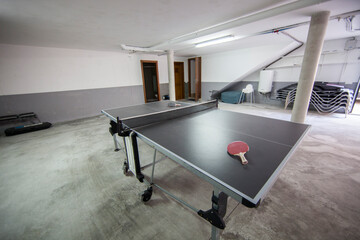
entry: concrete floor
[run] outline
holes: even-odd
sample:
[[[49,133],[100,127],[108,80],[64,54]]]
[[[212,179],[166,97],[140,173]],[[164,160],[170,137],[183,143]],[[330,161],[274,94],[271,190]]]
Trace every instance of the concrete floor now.
[[[155,188],[151,201],[145,204],[140,201],[139,194],[146,187],[131,176],[123,176],[121,167],[124,157],[123,153],[113,152],[113,142],[108,130],[108,121],[104,116],[54,125],[51,129],[10,137],[0,136],[0,239],[125,239],[210,239],[210,225],[190,210],[174,201]],[[312,111],[306,120],[312,128],[284,169],[279,178],[258,209],[249,209],[231,199],[225,219],[227,227],[221,234],[221,239],[360,239],[360,115],[350,115],[345,119],[343,114],[320,115]],[[212,187],[171,160],[165,160],[158,163],[155,173],[157,182],[186,200],[198,208],[209,209]],[[220,108],[235,111],[289,120],[291,111],[259,105],[244,105],[220,104]],[[141,157],[145,163],[152,160],[152,150],[141,143]],[[143,172],[149,176],[151,168],[146,168]]]

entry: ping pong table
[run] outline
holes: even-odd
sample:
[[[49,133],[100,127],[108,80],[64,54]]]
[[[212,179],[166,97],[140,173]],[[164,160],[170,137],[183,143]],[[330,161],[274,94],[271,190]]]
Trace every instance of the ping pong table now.
[[[143,202],[150,201],[154,186],[171,197],[198,213],[198,215],[211,223],[212,227],[211,235],[212,239],[219,239],[219,229],[225,229],[225,224],[223,217],[225,216],[228,196],[250,208],[258,207],[261,202],[276,180],[288,160],[310,128],[309,125],[222,110],[218,109],[218,104],[217,100],[197,104],[181,102],[162,101],[101,111],[110,119],[110,132],[114,139],[116,151],[120,148],[117,135],[122,136],[126,157],[123,168],[125,174],[130,171],[137,177],[140,182],[145,182],[148,186],[141,196]],[[214,189],[211,200],[212,207],[206,211],[197,209],[160,186],[154,183],[154,174],[156,154],[157,150],[211,184]],[[137,139],[140,139],[154,149],[151,177],[145,178],[141,171],[141,164]],[[245,141],[251,149],[246,155],[248,165],[243,165],[238,157],[230,156],[227,152],[227,145],[234,141]]]

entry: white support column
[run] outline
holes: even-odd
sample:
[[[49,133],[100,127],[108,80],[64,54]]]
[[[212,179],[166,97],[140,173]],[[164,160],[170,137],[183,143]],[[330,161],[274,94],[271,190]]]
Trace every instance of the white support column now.
[[[168,72],[169,78],[168,76],[169,82],[169,97],[171,101],[175,101],[175,82],[174,65],[174,52],[173,50],[169,50],[167,51],[168,67]]]
[[[325,11],[323,12],[319,12],[313,15],[312,15],[306,43],[306,46],[300,75],[294,104],[292,112],[291,121],[300,123],[304,123],[307,113],[309,105],[314,82],[322,49],[327,26],[329,19],[330,11]]]

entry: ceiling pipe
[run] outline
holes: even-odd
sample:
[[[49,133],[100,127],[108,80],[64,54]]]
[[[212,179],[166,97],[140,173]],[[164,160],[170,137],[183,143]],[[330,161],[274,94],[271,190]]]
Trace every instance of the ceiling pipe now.
[[[281,32],[281,33],[286,36],[290,38],[296,42],[300,44],[296,47],[292,49],[285,53],[277,59],[272,62],[263,68],[263,70],[264,70],[273,64],[277,62],[286,56],[300,48],[304,45],[304,42],[301,41],[297,39],[288,33],[284,31]]]
[[[179,43],[186,40],[184,40],[178,41],[177,39],[181,38],[182,36],[179,37],[151,47],[140,47],[130,46],[123,44],[121,44],[122,49],[127,51],[134,52],[144,52],[148,53],[165,54],[167,53],[166,50],[162,50],[154,49],[161,45],[172,44],[170,43],[174,44],[173,40],[176,40],[176,43]],[[247,35],[243,35],[240,37],[235,36],[235,40],[250,37],[266,34],[277,32],[279,32],[301,26],[307,25],[311,22],[310,21],[306,21],[300,23],[284,26],[267,30]],[[360,10],[356,10],[349,12],[336,15],[335,15],[329,18],[329,20],[332,20],[337,19],[339,22],[341,19],[345,19],[352,16],[360,15]],[[193,46],[189,47],[175,50],[175,52],[192,48]],[[295,39],[291,36],[291,38],[295,41],[300,42],[299,40]],[[184,36],[188,36],[195,33],[189,33],[191,34],[183,35]],[[219,25],[215,25],[215,26],[219,26],[222,24],[217,24]],[[194,38],[199,37],[198,35]],[[210,26],[209,29],[211,28]],[[227,29],[222,29],[225,30]]]
[[[288,54],[294,51],[303,45],[304,44],[300,41],[294,41],[283,49],[279,51],[276,55],[265,60],[261,63],[251,69],[247,72],[245,73],[237,79],[231,82],[227,85],[218,91],[214,92],[211,96],[211,98],[215,99],[216,98],[220,98],[220,94],[225,91],[232,89],[234,87],[241,81],[250,75],[261,69],[264,69]]]
[[[234,35],[235,40],[262,35],[272,33],[280,32],[286,35],[296,42],[303,44],[304,43],[289,34],[282,31],[302,26],[309,25],[310,21],[305,21],[307,22],[303,22],[295,24],[280,27],[266,30],[259,32],[251,34],[246,35],[242,35],[241,37]],[[349,12],[336,15],[330,17],[330,21],[331,20],[337,19],[339,22],[342,18],[344,20],[350,16],[353,16],[360,15],[360,10],[356,10],[356,11]],[[192,48],[195,46],[190,46],[192,47],[189,47],[178,49],[174,52],[178,52],[183,50],[187,50]]]
[[[303,42],[294,37],[288,33],[284,31],[281,32],[281,33],[286,36],[299,43],[304,44]]]
[[[121,48],[126,51],[133,52],[140,52],[151,53],[164,54],[167,52],[164,50],[158,50],[147,48],[138,47],[125,45],[126,44],[121,44]]]
[[[345,13],[336,15],[331,17],[330,16],[330,20],[336,19],[340,20],[341,19],[345,19],[349,17],[353,17],[357,15],[360,15],[360,10],[356,10],[354,11]]]
[[[355,10],[355,11],[344,13],[336,15],[333,16],[329,18],[329,20],[333,20],[336,19],[339,21],[344,18],[345,22],[347,18],[357,16],[355,15],[360,15],[360,10]],[[306,21],[300,23],[289,25],[277,28],[275,28],[271,30],[264,31],[265,33],[270,31],[274,31],[279,30],[277,31],[286,30],[293,28],[301,26],[308,25],[310,24],[310,21]],[[259,33],[255,33],[257,34],[253,34],[252,36],[259,35]]]
[[[246,35],[242,35],[241,37],[237,36],[234,36],[234,40],[244,39],[245,38],[257,36],[274,33],[282,33],[287,36],[291,38],[293,40],[301,44],[303,44],[303,42],[297,39],[286,32],[284,32],[284,30],[288,30],[293,28],[298,27],[298,24],[292,24],[294,25],[290,25],[272,29],[262,31]],[[190,47],[178,49],[175,51],[178,52],[183,50],[187,50],[192,48],[195,46],[192,46]],[[308,23],[303,23],[306,24]],[[196,44],[195,45],[196,47]]]
[[[167,45],[179,43],[201,37],[215,33],[237,27],[271,17],[306,7],[325,2],[329,1],[331,0],[301,0],[299,1],[293,2],[283,5],[279,6],[263,11],[246,16],[237,18],[218,24],[205,28],[199,30],[194,32],[177,37],[153,46],[149,47],[151,49],[158,49],[167,46]]]

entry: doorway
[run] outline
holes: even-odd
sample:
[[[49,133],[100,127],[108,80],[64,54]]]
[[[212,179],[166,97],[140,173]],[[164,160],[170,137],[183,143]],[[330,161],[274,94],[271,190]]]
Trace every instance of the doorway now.
[[[185,93],[184,74],[184,62],[174,62],[174,66],[175,82],[175,96],[176,100],[184,99],[185,97]]]
[[[144,97],[145,103],[151,102],[158,101],[160,100],[159,85],[158,62],[156,61],[141,60],[141,64],[142,74],[143,83]]]
[[[196,58],[192,58],[188,59],[188,98],[189,100],[198,101],[201,97],[201,57],[194,57]]]

